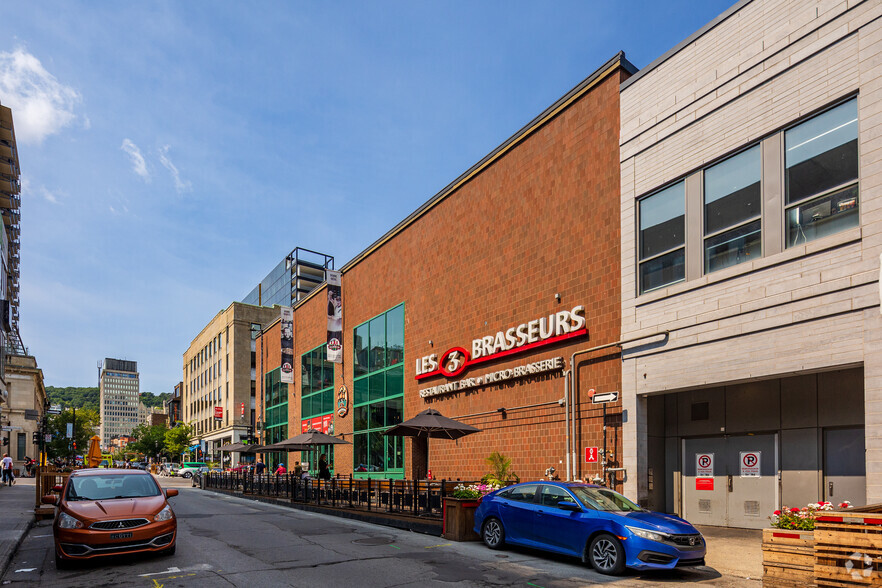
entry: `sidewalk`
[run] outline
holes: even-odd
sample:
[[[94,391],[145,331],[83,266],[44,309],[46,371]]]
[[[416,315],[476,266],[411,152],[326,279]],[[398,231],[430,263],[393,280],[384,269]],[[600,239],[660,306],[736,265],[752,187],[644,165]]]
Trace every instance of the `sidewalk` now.
[[[708,546],[706,561],[707,565],[722,573],[757,580],[763,577],[762,552],[762,530],[706,526],[695,527],[705,536]]]
[[[34,523],[35,478],[18,478],[12,487],[0,486],[0,576],[4,575],[13,556],[27,532]]]

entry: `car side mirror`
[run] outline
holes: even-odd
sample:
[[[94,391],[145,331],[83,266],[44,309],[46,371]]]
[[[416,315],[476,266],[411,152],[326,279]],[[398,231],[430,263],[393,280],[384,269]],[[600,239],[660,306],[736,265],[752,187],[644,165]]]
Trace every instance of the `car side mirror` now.
[[[570,501],[562,501],[557,504],[557,507],[563,510],[572,511],[578,512],[583,510],[576,502]]]
[[[165,492],[167,498],[178,496],[179,492],[177,489],[166,489]]]
[[[52,491],[55,492],[60,492],[63,490],[63,486],[61,485],[55,485],[52,487]]]
[[[57,499],[58,497],[54,495],[45,495],[41,497],[41,502],[47,504],[57,504]]]

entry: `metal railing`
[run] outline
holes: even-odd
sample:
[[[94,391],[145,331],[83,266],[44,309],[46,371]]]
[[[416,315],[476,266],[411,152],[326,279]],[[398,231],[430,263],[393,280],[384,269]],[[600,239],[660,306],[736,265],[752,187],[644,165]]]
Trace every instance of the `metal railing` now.
[[[194,482],[204,488],[282,499],[298,503],[307,503],[334,508],[349,508],[367,511],[394,513],[441,518],[443,513],[443,499],[451,495],[456,485],[472,483],[448,480],[364,479],[350,477],[346,478],[316,479],[301,479],[293,474],[274,475],[268,474],[258,475],[236,472],[209,472]]]

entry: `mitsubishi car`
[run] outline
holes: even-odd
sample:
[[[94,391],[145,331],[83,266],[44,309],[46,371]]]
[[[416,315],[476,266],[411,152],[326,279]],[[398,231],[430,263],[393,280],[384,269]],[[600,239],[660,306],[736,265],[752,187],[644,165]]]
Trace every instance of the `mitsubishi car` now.
[[[119,469],[87,469],[72,472],[65,484],[59,488],[61,494],[42,496],[42,502],[57,505],[53,528],[56,567],[63,568],[69,562],[96,558],[108,555],[147,553],[175,554],[177,524],[175,515],[167,499],[177,495],[178,491],[174,489],[162,490],[151,474],[141,470]]]
[[[669,569],[680,566],[704,565],[706,544],[701,534],[688,522],[676,516],[647,511],[617,492],[604,487],[580,483],[546,482],[528,482],[507,487],[483,496],[475,514],[475,530],[490,549],[498,549],[507,543],[579,557],[600,573],[611,575],[622,573],[626,567],[638,570]]]

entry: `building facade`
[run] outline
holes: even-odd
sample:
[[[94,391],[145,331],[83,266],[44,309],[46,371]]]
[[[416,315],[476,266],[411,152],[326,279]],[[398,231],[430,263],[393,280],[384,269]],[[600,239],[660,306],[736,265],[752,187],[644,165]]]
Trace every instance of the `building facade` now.
[[[131,435],[132,431],[139,423],[139,375],[136,361],[105,358],[102,364],[99,380],[100,410],[100,436],[103,447],[111,447],[113,437],[127,436]]]
[[[176,426],[177,423],[182,421],[181,412],[181,401],[183,393],[183,382],[180,382],[175,385],[171,396],[164,402],[164,410],[168,417],[168,425],[170,428]]]
[[[882,316],[880,312],[879,266],[882,241],[882,3],[832,3],[785,0],[742,1],[622,85],[621,114],[622,338],[648,337],[651,343],[627,346],[623,354],[623,398],[629,417],[623,427],[627,492],[649,508],[675,512],[698,524],[763,527],[774,508],[820,500],[882,503]]]
[[[269,308],[233,302],[226,309],[219,312],[202,330],[183,355],[183,383],[181,400],[182,420],[194,427],[193,442],[203,444],[208,455],[220,458],[217,448],[225,444],[239,441],[253,429],[255,422],[256,338],[264,326],[279,316],[279,307]]]
[[[30,356],[11,355],[7,357],[6,374],[9,390],[8,402],[3,411],[2,423],[12,429],[1,434],[8,440],[4,444],[4,453],[8,452],[14,463],[14,467],[24,471],[24,457],[37,459],[39,455],[39,444],[34,443],[35,435],[39,430],[47,398],[43,378],[43,374],[34,357]]]
[[[259,338],[263,441],[289,437],[311,428],[329,432],[348,443],[325,449],[335,473],[363,477],[421,477],[477,479],[488,472],[486,457],[497,451],[512,459],[513,470],[523,479],[608,476],[608,483],[621,488],[616,466],[621,460],[622,410],[614,399],[621,386],[621,364],[615,345],[620,333],[619,223],[619,85],[635,69],[618,54],[342,268],[343,362],[327,362],[329,298],[327,287],[317,288],[294,307],[294,384],[280,384],[280,332],[275,324]],[[429,443],[384,436],[386,429],[430,407],[482,430],[455,442],[433,439]],[[605,471],[597,452],[606,445],[608,462]],[[609,404],[592,402],[594,392]]]
[[[275,305],[284,306],[293,306],[318,286],[325,281],[325,272],[329,269],[334,269],[334,257],[302,248],[294,248],[241,302],[252,305],[271,307]]]

